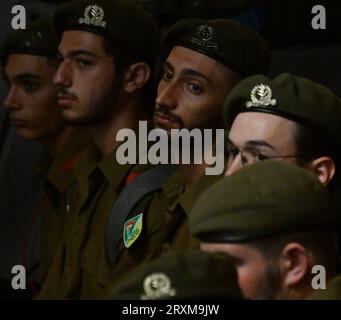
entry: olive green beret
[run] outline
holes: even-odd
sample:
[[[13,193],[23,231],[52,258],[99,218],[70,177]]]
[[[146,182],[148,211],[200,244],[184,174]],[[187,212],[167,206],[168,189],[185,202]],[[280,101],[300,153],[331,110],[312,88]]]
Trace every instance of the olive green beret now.
[[[11,32],[4,41],[1,48],[1,57],[2,65],[6,64],[7,59],[10,54],[26,54],[50,57],[57,57],[58,40],[54,28],[52,18],[44,18],[35,21],[30,24],[28,24],[26,29],[19,29]]]
[[[238,285],[237,275],[234,267],[228,256],[214,254],[210,254],[199,251],[177,251],[166,254],[158,259],[140,266],[137,270],[115,287],[112,299],[147,300],[212,299],[242,299],[242,294]]]
[[[341,142],[341,101],[332,91],[325,87],[307,79],[301,78],[291,74],[282,74],[272,80],[264,76],[260,75],[252,76],[243,80],[238,84],[234,88],[226,99],[224,106],[224,118],[228,128],[230,128],[236,116],[242,112],[262,112],[277,115],[307,126],[320,135],[328,137],[331,141],[329,142],[339,145]]]
[[[243,77],[256,74],[268,74],[270,63],[270,51],[266,43],[258,34],[247,27],[242,25],[237,22],[226,19],[207,20],[199,19],[185,19],[180,21],[170,28],[161,41],[163,47],[166,51],[170,51],[174,46],[179,45],[201,53],[210,57],[239,73]]]
[[[55,21],[57,32],[60,37],[65,30],[82,30],[98,34],[113,41],[119,41],[133,49],[136,53],[140,54],[150,62],[153,62],[159,52],[160,42],[160,32],[152,17],[142,8],[138,6],[131,1],[125,0],[119,0],[115,1],[109,0],[77,0],[65,4],[59,7],[55,13]]]
[[[331,208],[331,203],[328,191],[311,172],[295,165],[273,160],[267,160],[247,167],[220,181],[205,192],[199,199],[190,215],[190,229],[192,234],[204,241],[213,242],[225,242],[230,243],[248,241],[267,236],[274,236],[279,234],[331,227],[335,220],[334,213]]]

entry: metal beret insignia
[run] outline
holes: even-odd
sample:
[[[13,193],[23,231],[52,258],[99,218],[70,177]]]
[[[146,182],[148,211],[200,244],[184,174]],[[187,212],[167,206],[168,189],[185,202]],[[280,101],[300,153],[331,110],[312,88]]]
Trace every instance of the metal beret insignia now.
[[[211,48],[217,50],[218,50],[218,45],[216,41],[215,40],[215,33],[214,29],[210,26],[206,25],[202,25],[197,28],[195,37],[191,38],[191,42],[197,45],[206,47],[207,48]]]
[[[272,91],[270,87],[266,85],[262,84],[256,86],[252,89],[250,97],[251,97],[251,101],[246,102],[246,107],[248,108],[255,107],[270,106],[274,106],[278,103],[276,99],[272,99]]]
[[[150,300],[163,299],[175,296],[176,292],[171,286],[171,281],[167,275],[163,273],[153,273],[145,278],[143,285],[144,290],[145,294],[141,296],[142,301],[143,300]]]
[[[85,9],[84,14],[84,18],[79,18],[78,22],[81,24],[93,25],[98,27],[102,27],[104,28],[106,27],[106,23],[107,22],[103,21],[104,15],[104,11],[101,6],[95,5],[90,5]]]

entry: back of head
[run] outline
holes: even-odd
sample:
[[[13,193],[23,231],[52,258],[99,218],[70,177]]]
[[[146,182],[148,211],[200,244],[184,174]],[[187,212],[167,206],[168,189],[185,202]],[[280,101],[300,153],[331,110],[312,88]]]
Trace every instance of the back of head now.
[[[295,165],[273,160],[267,160],[262,162],[249,166],[220,181],[214,185],[203,194],[196,204],[190,215],[190,228],[193,235],[206,242],[229,243],[238,243],[255,240],[263,237],[274,236],[286,233],[334,227],[336,215],[332,208],[329,192],[312,173]]]

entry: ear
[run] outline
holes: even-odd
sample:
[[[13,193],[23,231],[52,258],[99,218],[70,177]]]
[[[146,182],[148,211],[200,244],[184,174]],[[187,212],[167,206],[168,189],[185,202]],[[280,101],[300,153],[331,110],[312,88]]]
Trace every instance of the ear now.
[[[330,182],[333,177],[335,173],[335,164],[333,160],[329,157],[321,157],[319,158],[314,160],[310,163],[309,167],[318,178],[322,184],[326,186]]]
[[[283,275],[283,286],[286,288],[292,288],[300,285],[303,280],[310,272],[310,261],[308,252],[305,247],[298,243],[289,243],[283,249],[280,263],[281,267],[281,272]]]
[[[126,70],[124,78],[124,89],[126,93],[133,93],[141,89],[146,83],[149,80],[151,73],[150,67],[145,63],[141,62],[130,65],[128,69]]]

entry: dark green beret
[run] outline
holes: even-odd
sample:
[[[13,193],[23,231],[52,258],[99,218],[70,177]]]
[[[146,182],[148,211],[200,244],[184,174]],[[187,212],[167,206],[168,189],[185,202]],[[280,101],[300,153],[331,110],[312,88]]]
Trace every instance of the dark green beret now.
[[[213,242],[224,242],[228,243],[248,241],[267,236],[275,236],[279,234],[331,227],[335,223],[335,218],[328,191],[310,171],[297,166],[280,161],[267,160],[262,162],[249,166],[218,182],[204,193],[199,199],[190,215],[190,229],[192,234],[204,241]]]
[[[3,43],[1,49],[1,57],[2,65],[5,65],[7,59],[10,54],[26,54],[50,57],[57,57],[58,40],[54,28],[52,18],[44,18],[35,21],[30,24],[28,24],[26,29],[19,29],[14,31],[9,34]]]
[[[223,255],[210,254],[199,251],[175,251],[153,261],[145,264],[140,267],[133,273],[129,277],[124,279],[114,290],[113,299],[144,300],[211,299],[242,299],[242,295],[238,284],[237,275],[232,263],[229,258]]]
[[[127,0],[77,0],[65,4],[58,8],[55,14],[55,22],[57,31],[60,37],[62,32],[68,30],[82,30],[98,34],[113,41],[118,41],[126,45],[145,58],[150,62],[154,61],[159,51],[160,43],[160,32],[153,19],[145,10],[132,2]]]
[[[258,34],[247,27],[242,25],[237,22],[226,19],[207,20],[199,19],[185,19],[180,21],[170,28],[162,39],[162,46],[166,51],[170,51],[174,46],[178,45],[183,46],[206,55],[239,73],[243,77],[256,74],[268,74],[270,63],[270,51],[266,43]]]
[[[332,91],[325,87],[307,79],[301,78],[291,74],[282,74],[272,80],[262,75],[256,75],[242,80],[231,92],[227,98],[224,105],[224,117],[228,128],[231,126],[236,116],[242,112],[262,112],[277,115],[307,126],[321,135],[326,137],[338,145],[341,143],[341,101]]]

